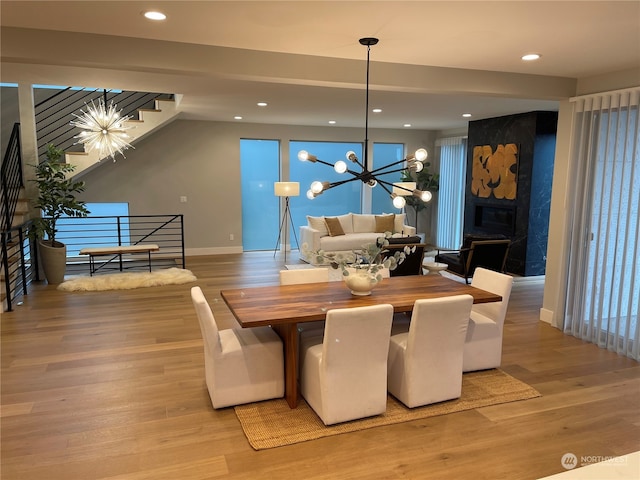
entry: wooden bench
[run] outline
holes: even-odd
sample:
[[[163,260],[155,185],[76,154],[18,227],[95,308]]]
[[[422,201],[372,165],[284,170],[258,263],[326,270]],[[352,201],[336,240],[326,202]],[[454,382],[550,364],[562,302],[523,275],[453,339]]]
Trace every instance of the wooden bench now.
[[[151,273],[151,251],[159,251],[159,246],[155,244],[136,244],[138,245],[122,246],[110,246],[86,248],[82,249],[79,253],[82,255],[89,255],[90,274],[91,276],[96,272],[95,261],[95,257],[102,256],[115,255],[119,255],[119,270],[122,271],[123,267],[122,255],[124,254],[147,253],[149,270]]]

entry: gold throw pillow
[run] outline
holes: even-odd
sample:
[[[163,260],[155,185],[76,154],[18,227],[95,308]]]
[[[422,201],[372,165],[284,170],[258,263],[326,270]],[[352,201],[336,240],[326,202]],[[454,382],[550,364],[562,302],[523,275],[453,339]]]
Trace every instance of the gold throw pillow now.
[[[325,223],[330,236],[337,236],[345,234],[341,224],[337,217],[324,217]]]
[[[376,227],[375,232],[379,233],[383,233],[388,231],[394,233],[394,225],[395,215],[391,214],[389,215],[376,215],[375,218]]]

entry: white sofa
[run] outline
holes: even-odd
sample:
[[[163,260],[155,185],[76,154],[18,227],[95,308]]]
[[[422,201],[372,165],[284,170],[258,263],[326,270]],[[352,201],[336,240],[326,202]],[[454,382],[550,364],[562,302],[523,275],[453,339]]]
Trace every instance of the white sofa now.
[[[375,218],[394,216],[392,234],[396,237],[416,235],[416,228],[405,224],[405,214],[384,214],[380,215],[347,213],[349,214],[326,218],[337,218],[345,234],[339,235],[330,235],[324,217],[307,216],[308,225],[300,227],[301,259],[309,263],[316,263],[316,258],[308,252],[322,250],[328,253],[350,253],[362,247],[363,244],[372,243],[379,237],[384,235],[386,230],[382,230],[384,224],[389,224],[389,218]]]

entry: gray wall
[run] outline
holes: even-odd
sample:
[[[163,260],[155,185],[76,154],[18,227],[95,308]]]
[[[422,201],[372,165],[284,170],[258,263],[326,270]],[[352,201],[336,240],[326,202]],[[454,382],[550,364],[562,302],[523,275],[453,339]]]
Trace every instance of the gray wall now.
[[[129,202],[131,215],[184,214],[186,254],[195,255],[242,252],[242,231],[239,144],[241,138],[281,140],[281,160],[283,172],[288,172],[288,140],[362,142],[365,130],[358,128],[312,127],[177,120],[134,145],[136,149],[125,151],[126,158],[117,157],[117,161],[103,160],[102,164],[81,177],[87,184],[82,199],[88,202]],[[404,143],[409,152],[421,147],[426,147],[430,154],[434,153],[435,132],[403,130],[381,130],[369,129],[369,142],[391,142]],[[432,218],[420,219],[421,228],[432,223]],[[325,166],[313,165],[320,177]],[[180,203],[180,196],[187,196],[187,203]],[[229,240],[229,234],[234,234],[234,241]],[[301,186],[301,190],[306,191],[306,186]]]
[[[11,87],[0,87],[0,113],[1,123],[0,138],[1,158],[3,159],[12,131],[14,123],[20,122],[18,103],[18,89]]]

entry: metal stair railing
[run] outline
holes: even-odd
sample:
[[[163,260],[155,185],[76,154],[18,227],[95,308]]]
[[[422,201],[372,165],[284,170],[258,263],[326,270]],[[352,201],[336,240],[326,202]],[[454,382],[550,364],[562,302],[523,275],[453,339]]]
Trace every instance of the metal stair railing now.
[[[20,142],[20,123],[15,123],[13,127],[9,142],[4,157],[0,173],[1,191],[1,219],[0,230],[5,231],[11,227],[16,210],[21,189],[24,187]]]
[[[4,295],[7,306],[7,311],[12,311],[14,299],[20,295],[27,295],[30,282],[39,280],[39,271],[38,260],[35,245],[35,241],[29,238],[28,233],[33,221],[29,220],[21,225],[0,232],[0,237],[2,257],[2,272],[5,290]]]

